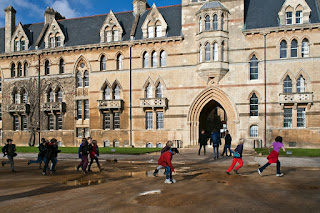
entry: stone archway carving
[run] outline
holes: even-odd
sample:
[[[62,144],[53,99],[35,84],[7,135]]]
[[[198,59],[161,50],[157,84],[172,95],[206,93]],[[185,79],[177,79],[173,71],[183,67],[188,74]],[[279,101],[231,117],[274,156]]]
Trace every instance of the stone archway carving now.
[[[208,103],[212,100],[216,101],[222,106],[226,113],[228,118],[228,128],[230,133],[235,140],[237,137],[237,126],[239,123],[239,116],[236,107],[228,97],[226,93],[220,89],[216,87],[209,87],[200,93],[194,100],[190,107],[187,119],[188,119],[189,136],[190,140],[189,145],[197,145],[198,141],[199,133],[199,122],[200,114],[202,110],[206,105]]]

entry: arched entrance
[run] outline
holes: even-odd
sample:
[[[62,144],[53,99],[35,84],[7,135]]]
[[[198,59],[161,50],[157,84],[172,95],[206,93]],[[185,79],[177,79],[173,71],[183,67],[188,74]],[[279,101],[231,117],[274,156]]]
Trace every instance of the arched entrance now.
[[[230,133],[235,140],[237,137],[237,125],[239,122],[238,114],[235,106],[228,97],[223,91],[216,87],[209,87],[202,92],[196,97],[191,106],[189,111],[188,118],[189,131],[190,141],[190,145],[197,145],[198,141],[199,134],[200,128],[211,132],[213,128],[222,128],[222,124],[226,124],[228,129]]]

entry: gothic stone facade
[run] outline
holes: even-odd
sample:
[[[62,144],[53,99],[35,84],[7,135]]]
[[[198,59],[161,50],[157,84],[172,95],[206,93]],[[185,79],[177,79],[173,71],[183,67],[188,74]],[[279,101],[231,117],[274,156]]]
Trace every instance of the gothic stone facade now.
[[[301,147],[320,147],[320,69],[319,0],[276,0],[266,1],[224,0],[218,1],[182,0],[181,5],[158,8],[154,5],[150,8],[145,0],[134,0],[133,11],[86,17],[67,20],[51,8],[46,9],[44,23],[25,25],[15,23],[15,9],[10,6],[5,9],[6,19],[5,28],[0,29],[0,48],[2,135],[2,142],[11,137],[19,145],[27,145],[31,128],[37,128],[39,119],[41,124],[41,137],[57,138],[63,146],[78,146],[82,137],[91,135],[102,147],[107,140],[113,145],[128,146],[144,146],[150,142],[154,147],[159,143],[163,144],[168,140],[181,140],[184,146],[196,145],[200,128],[210,132],[215,127],[229,129],[234,141],[244,137],[247,147],[253,147],[254,141],[266,139],[268,145],[278,135],[283,136],[286,145]],[[218,117],[221,126],[212,125]],[[38,114],[40,98],[40,120]],[[41,90],[38,99],[38,86]]]

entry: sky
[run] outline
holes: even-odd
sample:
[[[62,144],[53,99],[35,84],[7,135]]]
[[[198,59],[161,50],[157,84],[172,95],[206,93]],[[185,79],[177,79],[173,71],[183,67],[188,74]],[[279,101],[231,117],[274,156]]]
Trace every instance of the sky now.
[[[24,25],[34,23],[44,22],[44,13],[47,7],[53,7],[53,9],[57,11],[68,19],[72,18],[104,14],[109,13],[110,9],[111,9],[115,12],[132,11],[133,9],[132,0],[0,0],[0,28],[3,28],[5,24],[5,14],[4,10],[7,6],[12,5],[15,9],[17,11],[16,16],[16,25],[20,22]],[[151,7],[155,3],[157,7],[164,6],[181,4],[181,0],[146,0]]]

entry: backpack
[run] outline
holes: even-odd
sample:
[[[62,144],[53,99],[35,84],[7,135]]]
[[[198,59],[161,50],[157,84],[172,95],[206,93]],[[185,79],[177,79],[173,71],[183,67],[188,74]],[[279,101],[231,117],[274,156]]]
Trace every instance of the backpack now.
[[[81,160],[82,156],[80,153],[81,149],[81,148],[83,144],[84,143],[81,143],[78,150],[78,155]]]
[[[5,152],[7,151],[7,147],[6,146],[8,145],[5,145],[2,149],[3,157],[7,156],[6,155]]]

